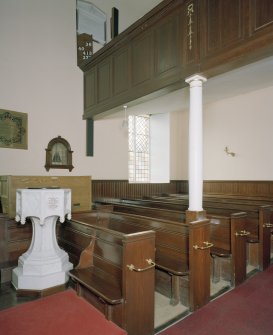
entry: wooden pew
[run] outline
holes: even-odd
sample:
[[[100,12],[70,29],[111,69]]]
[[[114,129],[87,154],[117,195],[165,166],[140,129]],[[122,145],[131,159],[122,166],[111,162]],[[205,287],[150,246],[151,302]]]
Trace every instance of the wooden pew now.
[[[104,202],[100,203],[98,202],[94,203],[94,209],[102,210],[104,211],[108,209],[110,211],[118,212],[137,215],[160,219],[173,221],[178,222],[185,223],[185,212],[183,211],[165,209],[148,207],[146,206],[142,206],[132,202],[128,203],[119,199],[115,199],[111,198],[112,199],[104,199]]]
[[[189,282],[189,301],[190,309],[194,310],[200,307],[209,301],[210,293],[210,271],[209,267],[210,261],[208,245],[203,244],[205,238],[205,242],[209,241],[209,224],[208,220],[199,221],[188,224],[178,224],[174,222],[120,213],[119,214],[98,212],[93,212],[74,215],[73,220],[68,222],[68,227],[66,226],[65,231],[75,220],[87,224],[94,224],[112,229],[113,230],[129,233],[136,230],[141,231],[154,230],[156,234],[156,253],[155,258],[157,271],[161,271],[167,274],[171,279],[171,283],[170,296],[172,304],[175,304],[182,300],[183,304],[188,298],[181,293],[181,278],[188,275],[189,264],[193,264],[198,270],[194,270],[193,265]],[[194,246],[199,246],[208,246],[204,250],[192,248]],[[65,239],[65,232],[58,235]],[[193,275],[194,271],[198,272],[196,279]],[[161,284],[157,282],[157,289]],[[65,248],[69,254],[67,246]],[[75,243],[79,244],[78,239]]]
[[[246,212],[248,214],[246,230],[250,233],[248,237],[248,249],[254,249],[257,245],[257,265],[260,270],[266,269],[270,265],[271,249],[272,211],[272,207],[269,205],[262,205],[260,201],[258,201],[248,199],[244,201],[243,199],[231,199],[231,197],[204,197],[203,205],[207,213],[230,214],[239,210]],[[166,208],[172,208],[176,209],[181,207],[186,208],[188,205],[188,195],[171,195],[173,196],[157,197],[148,198],[150,199],[146,201],[153,201],[152,199],[154,198],[155,203]]]
[[[233,203],[241,203],[258,207],[261,206],[271,206],[270,215],[270,221],[269,221],[264,224],[264,228],[267,229],[267,232],[263,232],[264,236],[264,239],[266,244],[268,243],[269,235],[269,229],[271,232],[271,253],[273,250],[273,206],[273,199],[266,196],[249,196],[237,195],[215,194],[206,194],[205,196],[204,194],[204,199],[216,201],[226,202]],[[251,257],[251,254],[248,256]],[[255,259],[254,262],[255,264]]]
[[[70,276],[76,284],[77,293],[88,301],[104,314],[107,319],[112,321],[127,331],[128,335],[149,335],[153,333],[154,329],[154,249],[155,233],[152,231],[124,233],[99,226],[75,221],[70,221],[59,226],[59,241],[62,246],[74,251],[78,252],[88,240],[89,243],[85,249],[81,252],[78,267],[70,271]],[[81,244],[80,248],[77,247]]]
[[[211,249],[211,254],[213,258],[213,281],[216,282],[220,280],[220,263],[219,258],[228,258],[230,262],[230,280],[233,285],[237,285],[243,282],[246,278],[246,236],[241,236],[240,232],[245,231],[246,219],[246,213],[241,212],[239,213],[234,213],[228,216],[214,215],[209,215],[207,216],[210,221],[210,239],[214,246]],[[107,199],[112,202],[113,211],[118,212],[127,213],[158,218],[163,218],[166,216],[173,221],[182,222],[185,216],[185,212],[159,208],[155,208],[137,205],[138,201],[129,200],[129,204],[126,203],[127,200]],[[105,203],[107,200],[104,199]]]
[[[18,260],[19,256],[23,254],[28,248],[31,242],[32,234],[32,226],[31,222],[27,221],[24,226],[14,220],[9,218],[6,214],[0,213],[0,282],[2,283],[11,281],[12,269],[18,265]]]
[[[155,256],[156,268],[166,272],[171,276],[170,287],[169,292],[166,286],[160,287],[160,277],[157,272],[157,290],[162,293],[169,293],[170,303],[175,306],[180,300],[184,305],[188,306],[189,304],[188,292],[181,294],[180,293],[181,278],[186,277],[188,281],[189,270],[188,259],[188,241],[189,229],[188,225],[183,224],[178,226],[174,223],[166,221],[142,216],[123,213],[119,213],[99,212],[101,211],[74,215],[72,219],[78,221],[106,227],[113,230],[129,233],[133,231],[141,231],[154,230],[156,234],[156,243],[155,241],[156,252]]]
[[[246,225],[246,219],[247,215],[246,212],[234,213],[229,216],[206,215],[211,223],[210,227],[211,241],[214,245],[210,252],[213,259],[213,281],[217,283],[220,279],[220,261],[222,258],[229,259],[229,271],[231,283],[235,286],[245,281],[247,275],[246,270],[247,265],[246,260],[246,234],[244,233]]]
[[[247,222],[245,230],[250,233],[247,238],[248,246],[249,250],[257,245],[257,265],[260,271],[264,270],[268,267],[270,263],[271,254],[271,225],[270,221],[271,211],[271,206],[259,206],[259,207],[243,205],[236,204],[236,205],[225,202],[225,203],[212,203],[204,202],[204,208],[208,209],[208,212],[213,211],[215,212],[216,210],[225,211],[225,213],[230,213],[235,210],[239,207],[247,213]]]

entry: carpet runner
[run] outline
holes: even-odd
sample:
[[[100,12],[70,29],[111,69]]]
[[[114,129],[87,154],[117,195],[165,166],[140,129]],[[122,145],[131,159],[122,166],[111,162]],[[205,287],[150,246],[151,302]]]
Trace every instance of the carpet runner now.
[[[162,331],[160,335],[273,335],[273,265],[266,270],[257,274],[231,291],[216,299],[169,328]]]
[[[123,335],[128,334],[113,323],[105,319],[104,315],[97,310],[82,298],[78,297],[72,289],[69,290],[30,302],[0,311],[0,333],[4,335],[56,335],[60,335],[64,334],[69,335]]]

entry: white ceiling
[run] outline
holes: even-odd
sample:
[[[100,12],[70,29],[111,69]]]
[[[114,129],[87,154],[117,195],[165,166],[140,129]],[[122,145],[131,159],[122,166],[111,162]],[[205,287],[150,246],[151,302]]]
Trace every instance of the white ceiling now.
[[[208,78],[208,80],[203,87],[203,100],[204,104],[211,103],[215,101],[227,98],[271,86],[273,86],[273,56],[262,60],[240,68],[212,78]],[[188,87],[162,96],[158,98],[128,108],[128,114],[137,114],[145,112],[145,114],[161,113],[182,110],[188,107],[189,89]],[[123,109],[121,106],[121,112],[115,114],[109,117],[119,116],[123,113]]]

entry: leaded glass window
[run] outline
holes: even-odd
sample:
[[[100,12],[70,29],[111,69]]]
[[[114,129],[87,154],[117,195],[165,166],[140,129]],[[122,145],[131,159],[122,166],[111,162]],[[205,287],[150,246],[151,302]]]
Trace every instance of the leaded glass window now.
[[[148,115],[144,115],[136,116],[131,115],[128,119],[128,129],[129,151],[129,182],[150,182],[150,119]]]

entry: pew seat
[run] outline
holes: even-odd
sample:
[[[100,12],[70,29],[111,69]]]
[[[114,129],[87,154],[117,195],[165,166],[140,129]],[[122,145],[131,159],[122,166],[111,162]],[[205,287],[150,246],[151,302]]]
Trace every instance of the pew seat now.
[[[108,304],[112,305],[121,304],[123,300],[121,290],[120,283],[117,277],[109,276],[110,274],[95,267],[91,266],[91,267],[84,268],[71,270],[70,273],[71,278],[85,287],[99,297]]]

